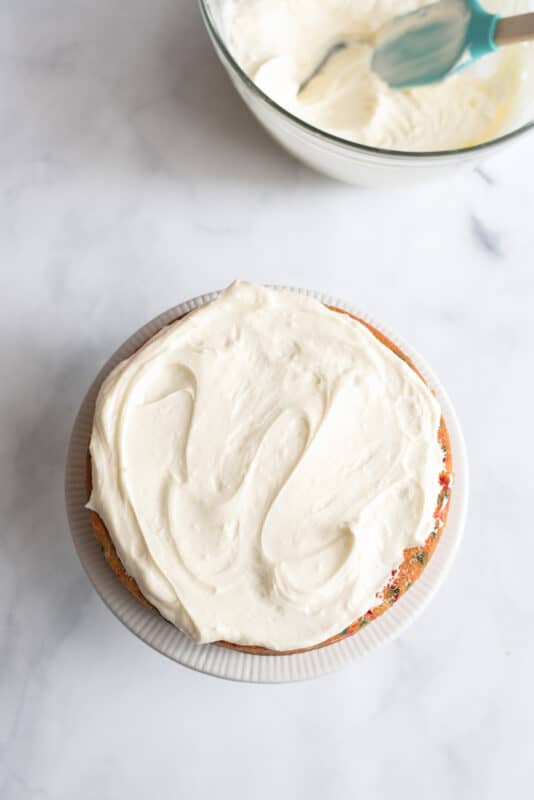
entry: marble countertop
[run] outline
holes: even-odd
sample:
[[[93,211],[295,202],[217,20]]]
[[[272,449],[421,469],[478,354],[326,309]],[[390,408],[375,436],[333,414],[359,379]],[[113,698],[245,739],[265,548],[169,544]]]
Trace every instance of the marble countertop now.
[[[295,162],[268,139],[242,106],[212,52],[194,2],[183,0],[74,0],[70,3],[29,0],[0,8],[0,362],[3,379],[0,394],[0,797],[4,800],[99,800],[159,798],[364,798],[519,800],[532,797],[533,694],[534,646],[531,425],[534,308],[533,139],[526,137],[479,170],[440,184],[400,191],[371,193],[331,182]],[[225,285],[235,278],[323,289],[369,310],[413,344],[435,367],[457,406],[467,439],[472,473],[471,505],[464,545],[446,584],[424,614],[400,639],[356,665],[315,682],[280,686],[238,685],[191,673],[150,650],[117,622],[91,588],[72,546],[64,511],[63,470],[66,445],[75,412],[94,374],[115,347],[142,323],[178,301]]]

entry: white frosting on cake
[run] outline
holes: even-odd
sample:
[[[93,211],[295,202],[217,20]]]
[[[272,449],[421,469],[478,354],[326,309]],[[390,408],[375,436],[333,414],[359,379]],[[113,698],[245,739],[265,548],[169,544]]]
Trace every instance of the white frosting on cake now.
[[[441,410],[431,391],[405,362],[377,340],[365,326],[303,295],[236,282],[214,301],[163,329],[130,358],[118,365],[103,383],[97,400],[91,444],[93,490],[88,507],[97,512],[107,527],[125,569],[136,580],[143,594],[167,619],[202,643],[221,639],[283,650],[312,646],[337,633],[378,603],[377,597],[403,559],[404,549],[424,542],[433,529],[443,455],[437,438]]]

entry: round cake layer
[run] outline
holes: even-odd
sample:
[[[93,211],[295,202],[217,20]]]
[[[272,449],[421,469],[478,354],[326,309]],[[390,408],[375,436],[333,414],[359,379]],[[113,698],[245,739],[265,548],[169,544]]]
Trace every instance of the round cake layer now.
[[[310,647],[352,629],[355,620],[399,596],[402,589],[391,584],[391,573],[406,561],[405,551],[417,547],[413,562],[422,568],[439,530],[450,466],[443,462],[446,432],[440,426],[439,406],[417,373],[362,325],[301,295],[236,283],[213,302],[165,329],[109,375],[98,398],[91,444],[93,490],[89,505],[108,558],[134,591],[198,641],[226,640],[240,646],[283,651]]]

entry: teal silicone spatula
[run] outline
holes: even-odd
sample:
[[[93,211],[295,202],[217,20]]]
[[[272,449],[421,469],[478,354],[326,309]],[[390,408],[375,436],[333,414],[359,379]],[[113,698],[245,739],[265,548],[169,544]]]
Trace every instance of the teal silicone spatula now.
[[[461,69],[501,46],[534,39],[534,12],[506,18],[485,11],[476,0],[441,0],[411,13],[393,19],[378,32],[371,61],[372,70],[393,88],[405,88],[431,84],[442,80],[457,70]]]

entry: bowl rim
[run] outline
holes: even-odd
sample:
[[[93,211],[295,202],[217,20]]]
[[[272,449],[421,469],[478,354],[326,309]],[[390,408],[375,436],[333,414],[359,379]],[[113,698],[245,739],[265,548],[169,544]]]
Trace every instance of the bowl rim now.
[[[233,56],[220,33],[211,12],[208,0],[198,0],[202,18],[212,41],[215,45],[217,52],[222,55],[230,68],[259,100],[269,106],[293,124],[307,132],[327,142],[344,148],[351,151],[355,151],[370,155],[407,161],[427,160],[449,158],[477,154],[489,151],[534,129],[534,119],[496,138],[469,147],[431,151],[406,151],[375,147],[352,141],[320,129],[296,116],[275,101],[259,88],[243,69]]]

